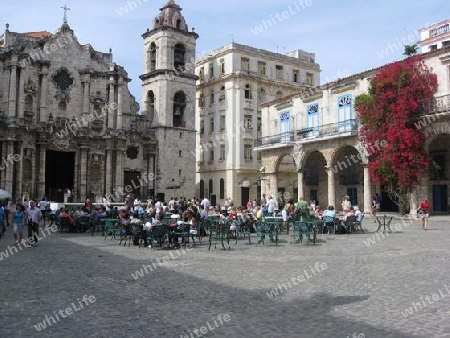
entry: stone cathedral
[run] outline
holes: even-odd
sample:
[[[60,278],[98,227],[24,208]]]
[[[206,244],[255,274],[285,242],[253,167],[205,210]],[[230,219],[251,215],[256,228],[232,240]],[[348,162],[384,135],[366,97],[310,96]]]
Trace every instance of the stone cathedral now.
[[[168,200],[172,195],[192,197],[195,190],[195,141],[194,118],[195,77],[193,69],[187,72],[186,61],[194,58],[197,34],[189,31],[179,6],[170,0],[165,5],[153,22],[153,28],[144,32],[144,72],[141,76],[143,97],[141,107],[128,89],[129,78],[125,68],[113,62],[112,50],[106,53],[96,51],[91,45],[79,43],[65,16],[62,26],[54,33],[42,32],[19,33],[11,31],[8,24],[0,39],[0,187],[13,195],[13,199],[36,198],[62,202],[68,188],[72,193],[74,201],[84,201],[87,197],[96,200],[103,197],[116,201],[123,201],[126,195],[132,193],[144,199],[156,196]]]

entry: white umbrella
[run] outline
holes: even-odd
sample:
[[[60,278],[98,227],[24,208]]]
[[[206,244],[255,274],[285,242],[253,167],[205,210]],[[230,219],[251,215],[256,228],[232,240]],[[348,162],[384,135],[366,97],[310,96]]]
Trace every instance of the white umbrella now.
[[[11,197],[12,197],[10,193],[4,190],[0,189],[0,199],[11,199]]]

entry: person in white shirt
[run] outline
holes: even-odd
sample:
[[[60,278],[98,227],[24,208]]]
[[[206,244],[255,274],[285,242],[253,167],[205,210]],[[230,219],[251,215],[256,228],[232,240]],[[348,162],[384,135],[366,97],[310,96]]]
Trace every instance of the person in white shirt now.
[[[208,210],[211,205],[211,202],[205,197],[200,204],[204,207],[205,210]]]
[[[163,212],[163,206],[162,202],[157,199],[155,205],[155,211],[156,215],[157,215],[162,212]]]
[[[47,203],[45,200],[45,196],[39,203],[39,208],[42,214],[42,216],[44,223],[44,227],[45,225],[45,215]]]
[[[268,208],[268,212],[270,215],[274,215],[273,214],[275,210],[275,202],[273,198],[272,199],[272,195],[269,199],[269,201],[267,203]]]

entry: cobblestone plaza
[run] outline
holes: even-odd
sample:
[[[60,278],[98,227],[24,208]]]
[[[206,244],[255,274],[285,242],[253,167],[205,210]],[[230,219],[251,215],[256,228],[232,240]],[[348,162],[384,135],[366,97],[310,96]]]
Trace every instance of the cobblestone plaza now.
[[[194,248],[171,250],[119,246],[116,240],[104,239],[99,232],[92,237],[88,234],[49,233],[34,247],[16,251],[7,248],[13,242],[10,229],[0,243],[1,258],[0,267],[3,284],[0,311],[1,316],[0,337],[263,337],[450,337],[450,285],[448,273],[450,267],[447,237],[449,233],[447,215],[431,218],[429,231],[420,230],[419,220],[393,219],[394,233],[373,233],[376,229],[369,219],[365,221],[366,234],[338,235],[319,234],[317,244],[291,244],[288,236],[283,233],[277,246],[250,244],[243,239],[231,243],[231,250],[208,249],[206,238]]]

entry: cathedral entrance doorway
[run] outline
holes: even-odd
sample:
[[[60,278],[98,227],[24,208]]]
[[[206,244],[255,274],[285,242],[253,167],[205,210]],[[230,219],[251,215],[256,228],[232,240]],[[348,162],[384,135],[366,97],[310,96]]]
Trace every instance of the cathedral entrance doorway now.
[[[74,183],[75,161],[75,152],[65,152],[48,150],[46,151],[45,186],[45,191],[47,199],[58,202],[64,202],[64,191],[69,188],[73,194]]]

